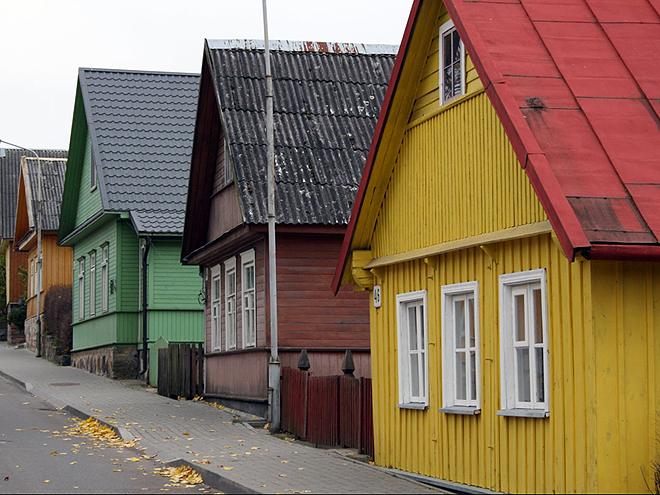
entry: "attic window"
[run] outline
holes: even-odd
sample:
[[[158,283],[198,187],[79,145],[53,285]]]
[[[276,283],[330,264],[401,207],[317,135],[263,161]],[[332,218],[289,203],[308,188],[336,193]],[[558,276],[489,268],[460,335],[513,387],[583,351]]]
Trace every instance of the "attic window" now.
[[[465,53],[464,46],[457,31],[456,30],[452,21],[448,21],[440,27],[440,82],[441,104],[444,104],[465,93]]]

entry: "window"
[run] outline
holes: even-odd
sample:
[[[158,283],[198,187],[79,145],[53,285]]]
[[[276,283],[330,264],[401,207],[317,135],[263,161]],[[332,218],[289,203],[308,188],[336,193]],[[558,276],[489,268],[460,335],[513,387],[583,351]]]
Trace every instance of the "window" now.
[[[449,408],[465,408],[465,413],[476,413],[480,408],[480,350],[479,317],[479,295],[477,282],[459,283],[442,287],[442,362],[443,384],[443,412],[462,412],[458,410],[453,411]]]
[[[213,351],[221,351],[221,301],[221,286],[220,265],[217,265],[211,269],[212,278],[211,276],[211,346]]]
[[[399,382],[399,407],[425,409],[428,405],[428,375],[427,352],[428,339],[427,328],[427,295],[425,290],[397,295],[398,358],[399,370],[398,374]]]
[[[441,65],[440,72],[440,85],[441,105],[465,93],[465,52],[463,44],[456,30],[452,21],[448,21],[440,27],[440,61]]]
[[[96,186],[97,182],[97,175],[96,164],[94,158],[92,153],[92,155],[90,167],[90,190],[94,190]]]
[[[90,261],[90,306],[89,311],[90,315],[95,315],[95,302],[96,304],[95,293],[96,280],[95,273],[95,252],[93,251],[89,253]]]
[[[243,332],[243,347],[256,347],[255,297],[255,251],[252,249],[241,254],[242,272],[242,279],[241,283],[242,291],[242,310]]]
[[[108,267],[108,263],[109,245],[102,246],[102,263],[101,267],[102,277],[102,312],[108,312],[108,296],[109,292]]]
[[[549,369],[548,364],[548,331],[546,301],[546,275],[543,269],[500,275],[500,327],[502,410],[498,414],[507,416],[507,411],[528,411],[528,416],[530,411],[540,412],[539,416],[547,416],[549,411],[548,392]]]
[[[84,277],[85,261],[83,257],[78,263],[78,316],[79,320],[84,319]]]
[[[35,259],[30,260],[30,282],[29,286],[30,286],[29,290],[30,294],[29,295],[30,297],[34,295],[35,295]]]
[[[231,258],[224,262],[225,276],[225,320],[226,342],[226,350],[236,349],[236,258]]]
[[[37,262],[37,288],[39,292],[42,292],[43,290],[43,258],[39,258]]]
[[[230,158],[228,141],[224,140],[224,157],[225,179],[225,183],[228,184],[233,181],[233,170]]]

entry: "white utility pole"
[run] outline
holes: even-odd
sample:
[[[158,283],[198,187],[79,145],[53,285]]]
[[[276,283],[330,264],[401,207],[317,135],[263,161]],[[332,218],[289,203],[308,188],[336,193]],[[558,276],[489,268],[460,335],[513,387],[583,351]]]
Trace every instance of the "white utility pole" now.
[[[278,354],[277,300],[276,257],[275,222],[276,218],[275,207],[274,143],[273,89],[269,45],[267,12],[267,0],[263,0],[263,10],[265,53],[266,83],[266,120],[267,142],[268,192],[268,216],[269,282],[270,322],[271,358],[269,364],[269,412],[270,432],[280,432],[281,424],[280,362]]]

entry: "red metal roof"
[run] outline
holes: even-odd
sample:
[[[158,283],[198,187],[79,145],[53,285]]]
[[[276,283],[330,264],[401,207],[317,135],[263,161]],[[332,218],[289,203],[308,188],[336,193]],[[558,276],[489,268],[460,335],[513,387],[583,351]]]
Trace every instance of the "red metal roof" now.
[[[567,257],[572,261],[578,252],[594,259],[632,259],[660,261],[660,74],[660,0],[444,0],[446,5],[517,155],[545,209]],[[337,289],[346,262],[380,138],[393,97],[388,91],[347,232],[333,286]],[[415,2],[390,84],[394,85],[400,74],[416,16],[424,0]]]

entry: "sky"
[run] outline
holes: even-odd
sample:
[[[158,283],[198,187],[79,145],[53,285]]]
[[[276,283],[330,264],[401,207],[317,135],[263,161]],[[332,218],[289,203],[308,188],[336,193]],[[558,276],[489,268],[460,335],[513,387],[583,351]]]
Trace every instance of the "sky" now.
[[[0,140],[35,149],[68,149],[79,67],[200,73],[204,39],[264,39],[262,0],[0,0]],[[302,41],[350,42],[376,44],[400,44],[413,0],[268,0],[269,38]]]

